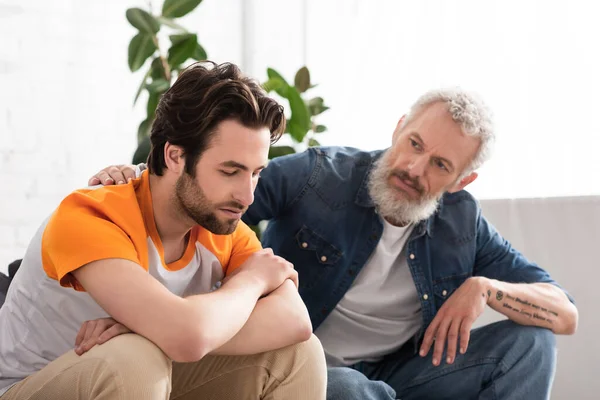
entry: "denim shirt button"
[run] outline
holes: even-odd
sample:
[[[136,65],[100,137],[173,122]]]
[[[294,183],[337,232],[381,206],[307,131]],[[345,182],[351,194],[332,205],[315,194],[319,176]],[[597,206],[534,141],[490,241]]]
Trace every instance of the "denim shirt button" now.
[[[323,262],[326,262],[327,261],[327,257],[325,256],[321,256],[320,260]]]
[[[424,300],[428,300],[428,295],[426,294],[424,294],[423,297]]]
[[[446,296],[447,295],[447,291],[445,290],[442,291],[442,296]]]
[[[304,248],[307,248],[308,247],[308,243],[306,242],[304,242],[300,245]]]
[[[409,256],[410,259],[413,260],[415,259],[415,255],[411,253]]]

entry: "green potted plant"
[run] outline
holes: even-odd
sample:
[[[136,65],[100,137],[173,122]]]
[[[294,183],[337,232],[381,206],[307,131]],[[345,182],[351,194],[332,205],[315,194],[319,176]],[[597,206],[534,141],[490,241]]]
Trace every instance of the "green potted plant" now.
[[[327,130],[326,126],[322,125],[316,123],[316,117],[328,109],[322,97],[305,98],[308,91],[316,86],[311,83],[310,73],[307,67],[305,66],[298,70],[295,75],[294,84],[290,85],[278,72],[271,68],[267,69],[268,80],[262,85],[268,93],[274,91],[280,96],[286,99],[289,103],[290,117],[287,121],[286,132],[292,140],[293,146],[272,146],[269,154],[269,158],[273,158],[284,155],[294,153],[303,147],[319,146],[319,143],[314,136]]]
[[[186,67],[189,61],[201,61],[207,59],[207,53],[198,41],[197,35],[190,32],[178,23],[175,19],[185,16],[196,8],[203,0],[165,0],[160,15],[154,15],[151,9],[131,8],[126,11],[126,17],[130,24],[139,31],[131,40],[128,49],[128,63],[131,71],[136,72],[145,66],[146,72],[134,98],[134,106],[143,92],[147,92],[146,117],[139,125],[137,136],[138,146],[133,157],[133,163],[145,162],[150,150],[149,132],[155,117],[155,112],[161,95],[168,90],[177,77],[178,73]],[[271,68],[267,69],[267,81],[262,85],[267,92],[275,92],[289,103],[286,134],[291,138],[292,145],[273,146],[270,151],[269,158],[294,153],[306,147],[320,145],[314,136],[327,130],[326,126],[315,123],[315,118],[328,109],[321,97],[307,98],[307,91],[316,86],[311,83],[310,73],[307,67],[302,67],[296,72],[293,86],[288,83],[278,72]],[[168,48],[159,40],[158,33],[163,29],[169,29],[168,38],[170,42]]]
[[[151,10],[146,11],[140,8],[131,8],[126,11],[126,17],[130,24],[139,31],[131,40],[128,49],[128,63],[131,71],[135,72],[145,67],[146,71],[134,99],[134,106],[144,90],[148,93],[146,109],[146,118],[140,123],[137,136],[138,140],[138,147],[133,158],[133,162],[142,162],[146,160],[150,148],[149,135],[150,129],[155,116],[156,108],[161,95],[168,90],[180,71],[184,68],[187,61],[191,59],[196,61],[207,60],[206,50],[198,43],[197,35],[190,32],[174,20],[188,14],[198,6],[202,0],[164,0],[160,15],[153,15]],[[170,44],[166,52],[162,49],[166,48],[159,40],[158,34],[164,27],[170,31],[168,37]]]

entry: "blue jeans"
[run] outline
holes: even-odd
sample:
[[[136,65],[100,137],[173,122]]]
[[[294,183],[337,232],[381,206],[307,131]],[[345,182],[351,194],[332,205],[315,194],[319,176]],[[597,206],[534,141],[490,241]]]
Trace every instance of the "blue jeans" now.
[[[376,363],[363,362],[347,368],[328,368],[327,400],[375,400],[458,399],[462,400],[475,399],[495,400],[504,399],[528,400],[549,399],[556,364],[555,337],[550,330],[519,325],[510,321],[502,321],[473,330],[466,354],[458,354],[452,366],[442,363],[439,367],[432,366],[432,350],[424,359],[415,353],[412,344],[407,344],[397,352]]]

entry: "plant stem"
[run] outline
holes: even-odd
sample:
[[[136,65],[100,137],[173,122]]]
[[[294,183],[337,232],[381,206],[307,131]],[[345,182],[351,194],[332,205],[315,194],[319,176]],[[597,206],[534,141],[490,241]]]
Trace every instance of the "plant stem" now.
[[[165,72],[165,78],[170,84],[171,80],[171,71],[167,61],[164,56],[161,55],[159,56],[163,66],[163,68]]]
[[[152,35],[152,39],[159,53],[159,58],[161,61],[164,70],[165,76],[165,78],[170,84],[171,80],[171,70],[169,66],[167,61],[163,55],[160,49],[158,39],[156,35]]]

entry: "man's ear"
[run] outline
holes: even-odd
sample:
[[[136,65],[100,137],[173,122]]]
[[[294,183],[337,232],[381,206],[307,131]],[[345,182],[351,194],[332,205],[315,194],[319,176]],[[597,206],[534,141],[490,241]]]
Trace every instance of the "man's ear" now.
[[[185,160],[183,150],[180,146],[173,145],[166,141],[164,148],[164,156],[165,162],[167,169],[179,175],[184,171],[185,165]]]
[[[477,172],[473,172],[463,178],[448,190],[446,190],[450,193],[454,193],[464,189],[464,188],[475,180],[478,176]]]
[[[407,115],[403,115],[399,120],[393,134],[392,141],[394,144],[403,126],[406,116]]]

